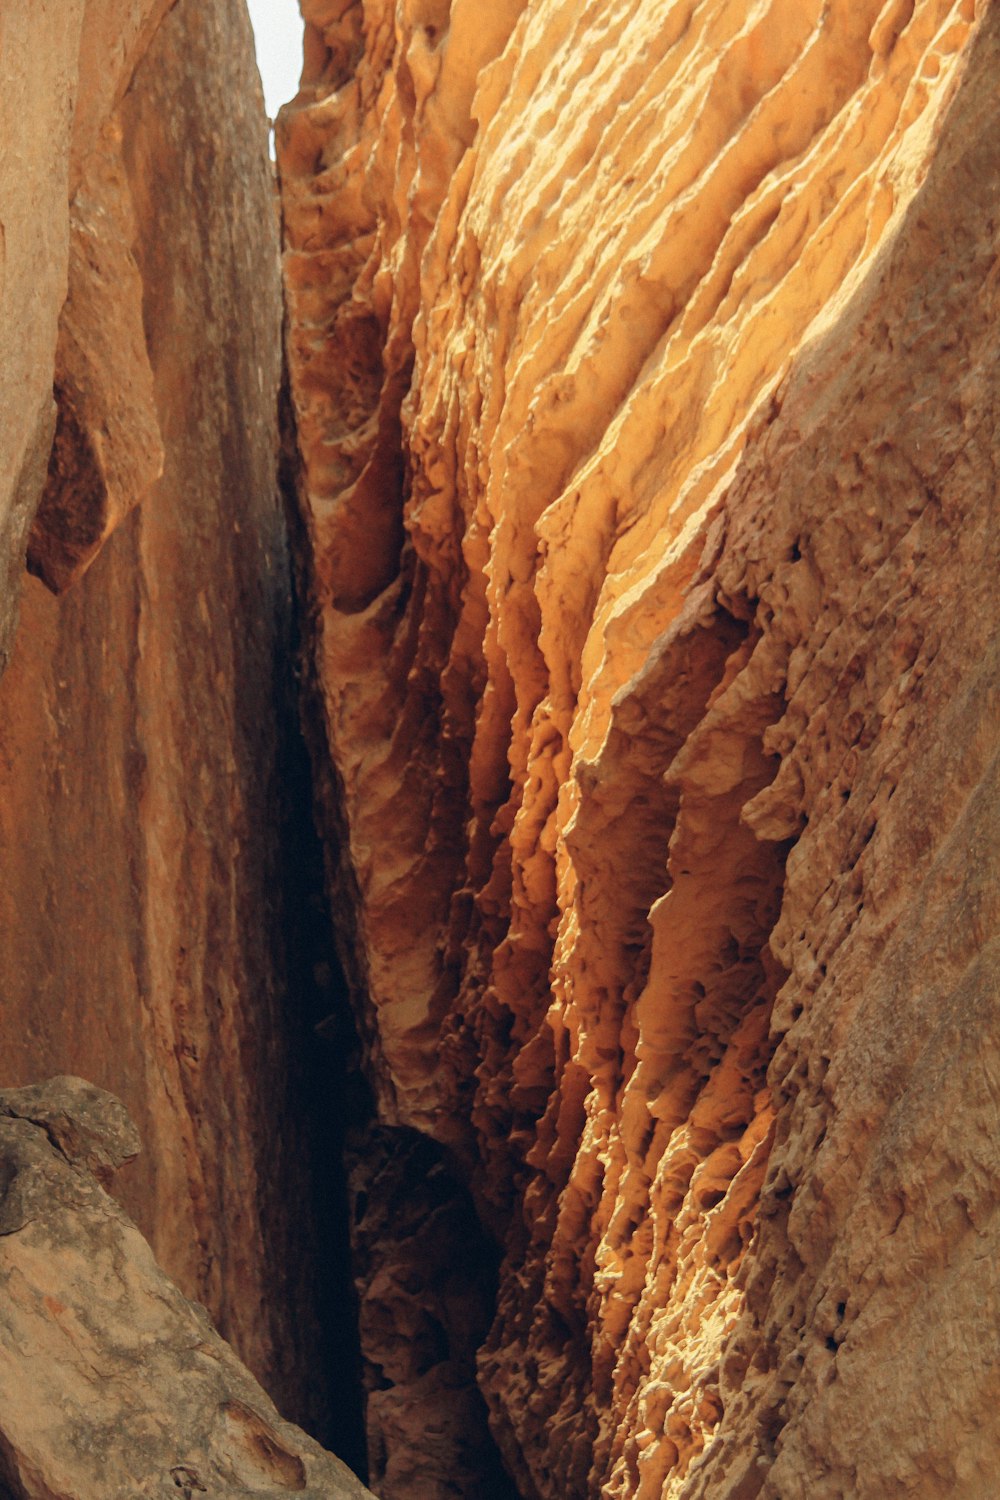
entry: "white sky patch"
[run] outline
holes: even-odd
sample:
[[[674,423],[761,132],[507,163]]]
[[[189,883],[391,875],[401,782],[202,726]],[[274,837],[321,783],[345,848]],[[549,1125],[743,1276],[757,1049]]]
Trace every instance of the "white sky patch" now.
[[[258,67],[261,75],[268,115],[273,119],[279,108],[297,93],[302,64],[303,25],[297,0],[247,0],[254,31]]]

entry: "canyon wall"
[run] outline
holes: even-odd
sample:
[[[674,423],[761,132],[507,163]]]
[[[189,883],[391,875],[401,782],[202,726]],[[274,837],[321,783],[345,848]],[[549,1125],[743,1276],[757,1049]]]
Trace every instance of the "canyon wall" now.
[[[309,702],[341,956],[355,999],[377,1124],[355,1139],[354,1216],[374,1487],[388,1500],[503,1492],[471,1389],[474,1360],[492,1435],[523,1500],[992,1495],[1000,1437],[992,1327],[996,1312],[997,693],[997,237],[999,12],[973,0],[600,0],[307,0],[304,87],[278,121],[289,361],[312,677]],[[464,1193],[475,1207],[458,1263],[428,1247]],[[462,1284],[475,1267],[493,1318],[484,1337]],[[465,1440],[448,1427],[464,1379]]]
[[[277,208],[249,21],[239,0],[107,0],[53,4],[13,0],[0,13],[4,139],[0,201],[6,251],[0,369],[4,456],[0,513],[8,530],[2,612],[9,633],[21,592],[26,540],[30,568],[10,664],[0,686],[0,1057],[3,1085],[34,1083],[56,1072],[82,1075],[126,1100],[145,1147],[115,1186],[168,1272],[199,1301],[289,1414],[329,1430],[316,1318],[315,1245],[303,1117],[311,1081],[297,1060],[306,1031],[303,991],[314,985],[302,944],[303,788],[291,670],[292,622],[286,524],[277,484],[281,314]]]

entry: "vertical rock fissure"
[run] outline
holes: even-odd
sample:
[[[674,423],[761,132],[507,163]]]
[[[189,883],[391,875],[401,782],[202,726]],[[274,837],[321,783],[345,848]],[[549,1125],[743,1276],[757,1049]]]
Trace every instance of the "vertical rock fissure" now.
[[[316,1373],[324,1388],[322,1430],[317,1434],[365,1480],[368,1476],[368,1457],[364,1434],[362,1363],[350,1238],[346,1151],[349,1130],[368,1107],[367,1090],[361,1073],[357,1029],[337,940],[342,926],[336,919],[330,872],[334,807],[318,760],[315,690],[310,663],[313,655],[303,569],[302,524],[295,498],[299,459],[285,380],[279,394],[280,442],[278,480],[290,546],[292,597],[291,635],[286,663],[288,731],[284,769],[279,778],[289,816],[284,847],[283,888],[294,986],[301,999],[297,1015],[304,1107],[317,1238],[314,1293],[322,1343],[322,1367]]]
[[[338,1312],[338,1330],[358,1373],[349,1427],[337,1449],[385,1500],[447,1500],[474,1495],[484,1500],[519,1500],[489,1429],[487,1406],[476,1384],[476,1357],[494,1316],[500,1248],[481,1221],[460,1162],[427,1134],[381,1121],[370,1079],[378,1059],[378,1023],[366,991],[362,944],[353,926],[360,904],[350,858],[344,798],[329,752],[317,668],[319,619],[310,601],[311,554],[301,509],[302,464],[288,389],[282,393],[282,482],[296,583],[300,714],[309,761],[313,816],[320,835],[325,896],[314,895],[314,909],[323,911],[334,947],[319,961],[332,977],[324,992],[329,1005],[316,1024],[331,1047],[337,1073],[333,1149],[324,1157],[336,1182],[325,1184],[339,1266],[347,1263],[352,1285]],[[344,1286],[339,1269],[330,1266],[327,1285]],[[358,1417],[365,1432],[358,1442]]]
[[[114,1187],[165,1268],[290,1414],[350,1461],[384,1500],[775,1500],[815,1488],[864,1500],[994,1492],[999,1408],[988,1323],[996,1300],[998,895],[997,385],[1000,8],[972,0],[623,0],[305,0],[305,83],[277,126],[284,262],[245,0],[0,0],[0,426],[0,660],[13,650],[0,690],[0,1085],[72,1071],[123,1097],[146,1146]],[[0,1235],[0,1497],[201,1489],[183,1401],[156,1418],[158,1478],[110,1483],[103,1467],[143,1457],[121,1405],[165,1343],[129,1311],[125,1346],[109,1352],[98,1242],[65,1227],[63,1260],[32,1215]],[[203,1436],[226,1483],[329,1491],[243,1399],[212,1395]],[[231,1359],[178,1300],[184,1360]],[[95,1185],[55,1155],[64,1190],[122,1227]],[[67,1418],[93,1479],[60,1478]],[[0,1208],[26,1187],[14,1143],[0,1167]],[[86,1367],[87,1400],[63,1397],[70,1349]]]
[[[332,924],[327,900],[323,853],[315,823],[312,773],[305,742],[300,732],[299,709],[290,680],[288,735],[281,779],[287,819],[284,830],[282,886],[286,917],[289,992],[297,1001],[288,1019],[296,1074],[292,1089],[308,1164],[311,1202],[303,1207],[314,1223],[315,1247],[310,1273],[319,1335],[315,1435],[363,1478],[367,1477],[367,1458],[364,1440],[360,1349],[348,1227],[349,1219],[345,1155],[347,1133],[356,1110],[358,1051],[343,975],[332,943]]]

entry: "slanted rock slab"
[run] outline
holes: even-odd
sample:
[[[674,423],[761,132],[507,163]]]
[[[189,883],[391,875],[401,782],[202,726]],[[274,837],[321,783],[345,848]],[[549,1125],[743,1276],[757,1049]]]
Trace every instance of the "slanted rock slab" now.
[[[64,1077],[33,1087],[0,1091],[0,1494],[22,1500],[133,1500],[138,1497],[279,1496],[291,1492],[318,1500],[361,1500],[370,1494],[345,1465],[280,1416],[271,1401],[213,1327],[203,1309],[185,1298],[158,1266],[144,1238],[99,1183],[137,1151],[137,1134],[120,1101],[77,1078]]]

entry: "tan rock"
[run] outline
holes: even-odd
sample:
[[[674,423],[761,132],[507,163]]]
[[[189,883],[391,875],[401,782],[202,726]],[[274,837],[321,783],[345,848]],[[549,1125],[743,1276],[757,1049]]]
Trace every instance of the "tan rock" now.
[[[523,1497],[988,1496],[996,1485],[996,1379],[976,1323],[997,1302],[989,1207],[1000,1180],[990,1115],[994,828],[988,812],[995,740],[995,240],[1000,171],[991,117],[1000,35],[996,8],[961,0],[816,5],[554,1],[508,6],[368,2],[310,6],[305,88],[279,122],[291,382],[301,450],[328,809],[344,959],[363,1019],[380,1119],[434,1135],[463,1166],[483,1219],[505,1248],[495,1322],[479,1362],[496,1438]]]
[[[135,1500],[139,1496],[277,1496],[292,1492],[325,1500],[361,1500],[370,1494],[344,1465],[279,1416],[271,1402],[209,1323],[202,1309],[187,1301],[159,1269],[142,1237],[87,1169],[96,1158],[101,1170],[112,1170],[134,1155],[138,1144],[135,1129],[118,1100],[70,1076],[40,1086],[0,1092],[0,1482],[25,1500]]]

